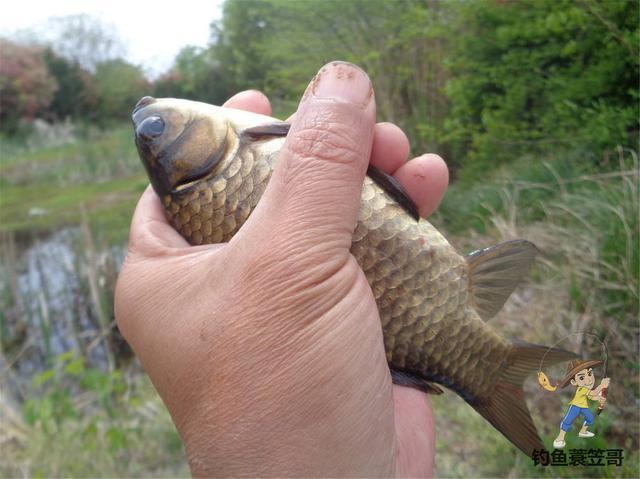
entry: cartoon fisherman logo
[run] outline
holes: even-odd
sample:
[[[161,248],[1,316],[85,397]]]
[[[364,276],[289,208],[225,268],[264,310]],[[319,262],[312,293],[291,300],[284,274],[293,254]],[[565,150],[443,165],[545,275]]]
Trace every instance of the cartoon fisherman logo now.
[[[580,415],[583,419],[582,426],[577,435],[582,438],[591,438],[596,435],[588,428],[594,423],[595,417],[589,406],[589,401],[598,402],[599,404],[595,414],[597,417],[605,407],[607,389],[611,380],[607,377],[608,349],[606,343],[594,332],[580,331],[566,336],[556,343],[553,347],[575,335],[594,337],[601,345],[604,360],[587,360],[577,359],[569,362],[563,380],[552,386],[549,379],[542,369],[544,355],[541,361],[538,376],[539,385],[547,391],[553,392],[560,388],[564,388],[570,384],[577,388],[573,398],[569,403],[569,407],[561,422],[559,433],[553,443],[554,448],[561,449],[566,446],[565,436],[571,429],[573,424]],[[604,363],[604,377],[598,386],[594,388],[596,380],[593,368]]]
[[[602,364],[601,360],[573,360],[568,365],[564,379],[556,386],[550,386],[549,382],[544,373],[539,373],[540,384],[547,390],[554,391],[558,387],[563,388],[570,384],[576,388],[575,395],[569,403],[569,407],[561,423],[559,433],[553,444],[554,448],[565,448],[565,434],[571,430],[572,425],[579,416],[583,417],[584,421],[578,435],[582,438],[590,438],[596,435],[587,429],[594,423],[595,416],[589,407],[589,401],[596,401],[600,403],[596,414],[600,414],[606,401],[606,390],[609,386],[610,378],[603,378],[600,385],[594,388],[596,380],[593,368]]]

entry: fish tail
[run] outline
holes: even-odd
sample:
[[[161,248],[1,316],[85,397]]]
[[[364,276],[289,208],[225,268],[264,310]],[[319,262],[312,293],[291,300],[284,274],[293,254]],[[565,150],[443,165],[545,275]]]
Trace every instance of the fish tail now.
[[[476,410],[517,447],[530,457],[535,449],[539,450],[544,448],[533,421],[524,397],[523,384],[526,377],[542,367],[577,358],[576,354],[564,350],[517,341],[515,341],[506,357],[505,365],[501,371],[492,391],[486,397],[471,404]]]

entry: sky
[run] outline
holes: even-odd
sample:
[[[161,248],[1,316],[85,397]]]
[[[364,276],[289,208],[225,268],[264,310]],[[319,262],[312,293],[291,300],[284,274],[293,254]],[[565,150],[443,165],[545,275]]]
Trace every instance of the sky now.
[[[220,18],[223,0],[176,0],[170,1],[148,0],[17,0],[5,5],[0,16],[0,36],[10,36],[21,30],[43,25],[51,16],[64,16],[83,13],[89,14],[115,26],[119,36],[126,46],[126,58],[133,63],[142,65],[149,76],[154,77],[168,69],[174,57],[184,45],[206,46],[209,38],[209,26],[212,21]]]

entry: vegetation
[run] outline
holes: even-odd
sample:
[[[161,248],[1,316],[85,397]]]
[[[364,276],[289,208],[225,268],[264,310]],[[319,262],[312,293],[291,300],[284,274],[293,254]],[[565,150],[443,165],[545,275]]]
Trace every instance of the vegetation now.
[[[7,416],[1,440],[5,443],[0,461],[0,470],[4,476],[28,475],[34,477],[95,477],[105,475],[159,477],[189,475],[181,443],[167,412],[144,375],[127,376],[121,371],[106,372],[95,368],[87,368],[82,357],[75,357],[71,351],[54,357],[50,368],[36,375],[29,387],[29,398],[23,404],[23,416]]]
[[[638,132],[639,28],[637,3],[624,1],[491,0],[466,2],[358,0],[341,1],[225,0],[222,19],[211,26],[211,44],[205,48],[185,46],[169,71],[152,81],[122,57],[123,46],[109,26],[86,16],[53,19],[50,29],[28,40],[0,39],[0,366],[1,476],[134,476],[185,475],[187,471],[179,439],[157,395],[115,330],[111,298],[134,204],[148,182],[135,152],[128,116],[139,96],[147,95],[184,97],[218,104],[237,91],[251,87],[268,93],[279,116],[289,115],[310,78],[324,62],[339,58],[359,64],[373,77],[380,119],[398,122],[407,132],[415,152],[435,151],[447,159],[454,181],[433,221],[462,252],[518,237],[530,238],[542,251],[531,282],[518,290],[492,324],[505,336],[572,349],[587,357],[602,358],[602,344],[580,331],[591,332],[608,344],[608,370],[613,382],[605,412],[596,420],[599,437],[589,447],[625,449],[624,468],[537,468],[508,444],[462,401],[450,394],[433,399],[438,425],[438,476],[533,477],[638,477],[638,411],[639,199]],[[525,385],[528,402],[547,445],[551,442],[568,398],[540,390],[533,379]],[[554,380],[565,372],[560,368],[546,371]]]

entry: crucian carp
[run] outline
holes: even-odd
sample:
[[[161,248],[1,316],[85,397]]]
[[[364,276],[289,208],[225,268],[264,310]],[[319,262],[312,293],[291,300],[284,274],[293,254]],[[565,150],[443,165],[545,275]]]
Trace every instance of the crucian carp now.
[[[462,257],[428,221],[419,218],[415,205],[393,177],[370,167],[362,188],[359,216],[354,228],[351,252],[364,272],[373,292],[379,310],[386,354],[393,381],[434,394],[442,393],[441,385],[458,394],[516,446],[528,455],[543,447],[524,399],[522,387],[525,378],[543,366],[574,359],[577,355],[563,350],[503,339],[487,322],[499,310],[529,269],[537,253],[536,246],[525,240],[508,241]],[[144,97],[137,104],[132,114],[136,144],[141,160],[174,228],[193,245],[227,242],[240,229],[260,200],[268,182],[289,128],[289,124],[266,116],[185,100]]]

